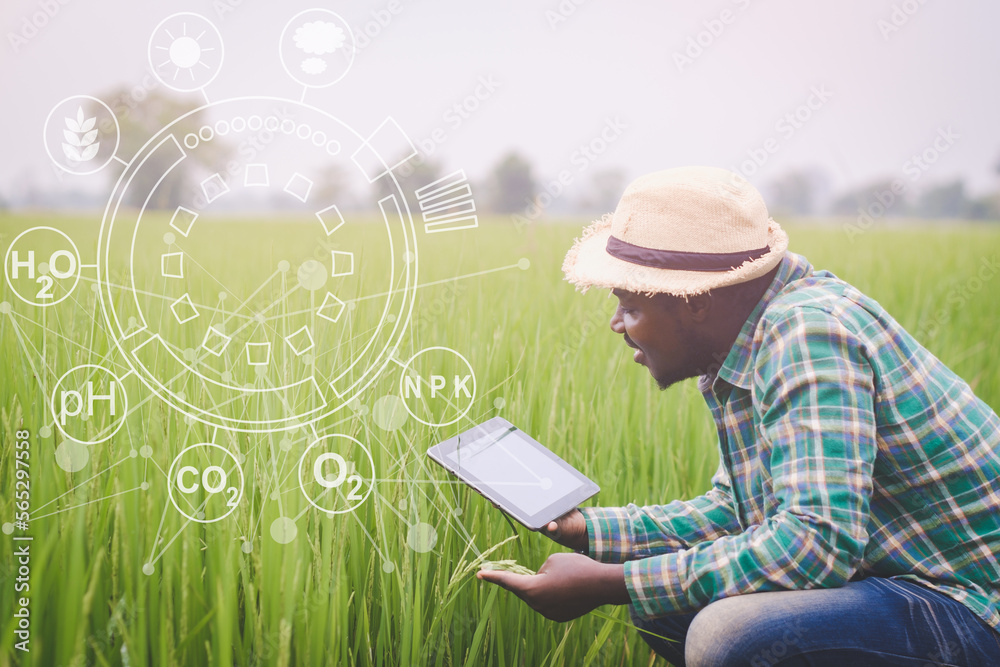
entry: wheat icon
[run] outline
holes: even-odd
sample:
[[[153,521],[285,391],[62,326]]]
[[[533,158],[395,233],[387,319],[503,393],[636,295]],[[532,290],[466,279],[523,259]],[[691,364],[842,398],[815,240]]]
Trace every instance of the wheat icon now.
[[[101,144],[97,140],[98,130],[94,128],[96,121],[96,116],[86,120],[82,106],[80,106],[75,119],[71,117],[66,117],[65,122],[68,129],[64,130],[64,136],[67,142],[62,144],[65,155],[72,161],[80,163],[89,161],[95,157]]]

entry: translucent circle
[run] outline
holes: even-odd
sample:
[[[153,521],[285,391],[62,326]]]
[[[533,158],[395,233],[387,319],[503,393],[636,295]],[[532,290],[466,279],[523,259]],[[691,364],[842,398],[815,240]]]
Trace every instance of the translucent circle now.
[[[326,267],[321,263],[315,260],[308,260],[299,267],[297,274],[299,284],[305,289],[311,291],[315,291],[320,289],[326,284],[328,277],[328,273]]]
[[[251,543],[245,540],[241,546],[241,550],[245,553],[248,554],[252,552],[253,547]]]
[[[296,538],[297,528],[293,520],[287,517],[280,517],[273,521],[270,527],[270,532],[272,539],[281,544],[287,544]]]
[[[501,410],[505,407],[506,403],[505,398],[501,397],[497,397],[493,402],[495,409]]]
[[[386,321],[389,323],[394,323],[397,319],[395,314],[391,313],[390,313],[386,315]]]
[[[185,360],[193,362],[197,360],[197,355],[196,351],[192,348],[187,348],[183,350],[183,356]]]
[[[42,275],[47,275],[50,268],[48,262],[40,262],[37,267],[38,273]]]
[[[224,301],[228,296],[227,292],[223,291],[219,291],[218,298],[220,301]]]
[[[13,533],[14,529],[14,524],[7,522],[5,522],[2,527],[3,533],[9,535]]]
[[[320,147],[326,144],[327,140],[327,135],[321,131],[317,131],[312,135],[311,140],[312,144],[317,147]]]
[[[141,490],[145,491],[149,489],[150,487],[149,483],[147,482],[143,482],[140,486]]]
[[[383,571],[386,573],[392,573],[395,568],[394,564],[390,561],[385,561],[382,566]]]
[[[278,264],[278,270],[283,273],[289,272],[290,267],[290,263],[286,260],[281,260]]]
[[[47,438],[51,436],[53,430],[48,426],[41,426],[38,431],[38,435],[43,438]]]
[[[168,232],[163,235],[163,239],[164,243],[170,245],[174,244],[176,239],[175,235],[172,232]]]
[[[206,142],[211,141],[214,137],[214,129],[210,126],[206,125],[199,128],[198,135],[201,140]],[[207,136],[205,135],[207,130]]]
[[[230,126],[229,122],[223,119],[216,122],[215,127],[215,131],[217,135],[222,136],[227,135],[230,131]]]
[[[517,266],[522,270],[526,270],[530,268],[531,264],[530,260],[527,258],[522,258],[518,261]]]
[[[456,507],[452,509],[452,514],[457,517],[462,515],[464,510],[460,507]]]
[[[540,480],[540,485],[543,490],[548,490],[552,488],[553,483],[551,478],[545,477]]]
[[[304,354],[301,358],[302,363],[308,366],[314,364],[314,359],[313,355],[309,354]]]
[[[153,564],[147,563],[142,566],[142,571],[145,575],[149,576],[154,573],[154,569]]]
[[[55,453],[57,465],[64,470],[68,472],[76,472],[84,468],[89,460],[89,451],[86,445],[70,440],[64,440],[56,449]]]
[[[304,123],[299,125],[296,130],[296,136],[300,139],[304,140],[309,138],[312,134],[312,128],[307,124]]]
[[[275,489],[270,495],[270,499],[273,500],[278,500],[279,495],[277,491]]]
[[[198,520],[203,521],[205,520],[207,516],[205,512],[200,511],[198,512],[197,512],[195,516],[196,516]]]
[[[174,40],[169,49],[169,57],[172,63],[178,67],[185,68],[190,68],[199,62],[202,51],[200,46],[194,38],[186,36],[182,36]]]
[[[263,125],[263,121],[260,116],[252,115],[248,120],[247,125],[248,129],[252,131],[256,131],[261,129]]]
[[[128,321],[128,327],[129,329],[133,329],[137,327],[138,325],[138,320],[134,317],[130,317]]]
[[[10,302],[4,301],[0,303],[0,314],[9,314],[12,310]]]
[[[256,375],[263,376],[267,375],[268,371],[267,366],[259,365],[254,367]]]
[[[413,252],[409,251],[405,251],[403,257],[405,263],[409,264],[415,262],[416,256]]]
[[[403,498],[404,499],[400,499],[398,503],[398,507],[400,511],[406,511],[408,507],[408,503],[407,499]]]
[[[389,431],[393,431],[397,430],[403,426],[407,420],[408,413],[402,399],[394,395],[387,395],[378,399],[375,403],[372,412],[373,419],[378,426],[384,430]]]
[[[220,377],[223,383],[230,383],[232,380],[232,373],[229,371],[224,371],[221,375]]]
[[[426,553],[432,550],[436,544],[438,538],[436,529],[432,525],[425,523],[419,522],[409,527],[407,538],[407,544],[410,548],[419,553]]]
[[[232,119],[231,127],[233,131],[238,133],[243,131],[247,128],[247,123],[245,119],[241,116],[237,116]]]
[[[291,135],[295,133],[296,127],[295,123],[290,119],[285,119],[281,121],[280,128],[281,132],[287,135]]]
[[[136,458],[138,457],[138,453],[135,449],[131,449],[129,453],[130,458]]]
[[[289,451],[292,447],[292,440],[286,437],[282,439],[279,443],[279,448],[283,451]]]
[[[95,293],[99,292],[99,285],[96,283],[92,283],[90,287],[91,287],[91,291]]]
[[[328,154],[332,156],[338,155],[341,151],[341,145],[337,140],[333,140],[328,143],[327,144],[325,149]]]
[[[195,149],[199,145],[200,141],[197,135],[193,133],[187,133],[184,138],[184,144],[187,148],[191,149]]]
[[[139,454],[144,458],[149,458],[152,454],[152,448],[147,445],[143,445],[139,450]]]

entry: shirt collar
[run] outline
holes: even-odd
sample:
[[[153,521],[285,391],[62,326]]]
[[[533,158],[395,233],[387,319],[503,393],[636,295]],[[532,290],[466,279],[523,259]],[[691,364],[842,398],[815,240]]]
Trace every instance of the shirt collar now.
[[[778,266],[778,270],[769,286],[743,325],[733,345],[717,373],[702,376],[699,381],[699,386],[703,392],[715,386],[716,382],[720,379],[734,386],[747,390],[751,388],[752,345],[757,324],[770,303],[783,288],[790,283],[812,274],[814,268],[803,256],[787,251]]]

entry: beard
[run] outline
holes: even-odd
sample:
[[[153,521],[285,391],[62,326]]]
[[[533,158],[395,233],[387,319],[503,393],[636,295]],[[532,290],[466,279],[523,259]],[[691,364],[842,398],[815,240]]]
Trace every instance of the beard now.
[[[678,345],[674,357],[682,361],[681,367],[652,376],[661,392],[679,382],[704,375],[713,372],[717,372],[721,364],[705,339],[684,328],[680,328],[678,332]]]

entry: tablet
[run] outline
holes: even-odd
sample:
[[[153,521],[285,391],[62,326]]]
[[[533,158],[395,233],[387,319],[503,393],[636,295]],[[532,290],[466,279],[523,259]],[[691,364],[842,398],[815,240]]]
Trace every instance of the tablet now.
[[[599,492],[599,487],[584,475],[508,421],[500,417],[496,417],[427,450],[429,457],[525,526],[537,531]]]

